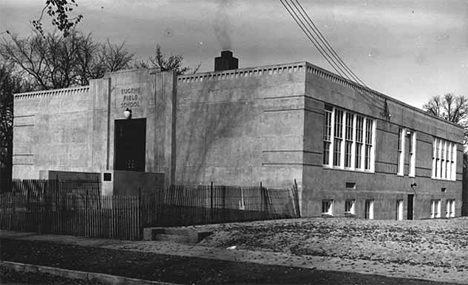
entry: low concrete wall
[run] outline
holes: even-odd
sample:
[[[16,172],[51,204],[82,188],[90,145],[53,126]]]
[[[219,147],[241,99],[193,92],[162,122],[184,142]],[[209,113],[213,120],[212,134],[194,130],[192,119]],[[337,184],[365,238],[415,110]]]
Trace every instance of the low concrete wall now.
[[[139,194],[139,189],[141,189],[141,194],[147,194],[152,193],[156,191],[156,189],[160,189],[165,187],[165,181],[164,183],[165,175],[162,173],[136,172],[132,171],[108,171],[103,174],[103,179],[102,183],[103,195],[126,196],[135,196]],[[105,175],[110,176],[110,181],[105,181],[104,177]]]
[[[55,180],[55,179],[64,180],[77,180],[96,181],[100,181],[101,179],[101,175],[100,173],[88,172],[78,172],[60,171],[56,171],[44,170],[39,172],[39,175],[40,179]]]

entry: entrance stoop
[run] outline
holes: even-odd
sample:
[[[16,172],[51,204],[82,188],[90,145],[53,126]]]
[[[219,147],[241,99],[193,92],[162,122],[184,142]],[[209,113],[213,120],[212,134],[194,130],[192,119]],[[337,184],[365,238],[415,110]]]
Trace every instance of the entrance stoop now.
[[[171,228],[155,227],[150,228],[145,228],[143,232],[143,239],[147,241],[153,240],[154,241],[170,241],[179,243],[190,244],[196,244],[213,233],[212,231],[198,231],[193,229],[181,228]]]

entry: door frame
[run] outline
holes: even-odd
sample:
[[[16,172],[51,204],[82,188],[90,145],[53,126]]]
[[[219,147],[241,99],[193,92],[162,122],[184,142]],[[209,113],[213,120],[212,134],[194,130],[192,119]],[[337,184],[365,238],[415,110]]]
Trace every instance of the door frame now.
[[[414,194],[408,194],[407,207],[407,220],[413,220],[414,218]]]
[[[147,136],[147,122],[146,118],[141,118],[137,119],[122,119],[114,120],[114,170],[145,172],[146,170],[146,154],[147,144],[146,140]],[[119,126],[127,124],[132,124],[132,123],[136,124],[141,123],[143,131],[141,138],[143,145],[142,161],[141,164],[143,165],[136,170],[128,169],[124,169],[118,166],[119,161],[118,156],[118,148],[120,144],[119,141]]]

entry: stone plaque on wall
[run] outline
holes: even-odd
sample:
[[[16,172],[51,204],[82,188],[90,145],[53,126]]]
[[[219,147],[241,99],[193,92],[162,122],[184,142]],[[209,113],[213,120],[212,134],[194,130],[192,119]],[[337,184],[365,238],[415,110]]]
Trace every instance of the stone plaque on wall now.
[[[140,85],[136,86],[123,86],[118,88],[115,96],[115,100],[116,108],[126,109],[127,108],[131,109],[134,108],[139,108],[144,107],[144,102],[142,93],[143,89]]]

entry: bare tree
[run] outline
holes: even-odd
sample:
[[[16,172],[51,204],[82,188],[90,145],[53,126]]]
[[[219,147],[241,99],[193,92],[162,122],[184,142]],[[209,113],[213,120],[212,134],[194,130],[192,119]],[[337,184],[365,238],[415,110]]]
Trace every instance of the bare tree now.
[[[13,65],[8,63],[0,58],[0,192],[5,191],[8,187],[11,180],[12,154],[12,143],[13,133],[12,129],[13,125],[13,94],[18,92],[29,91],[30,87],[19,75],[15,75],[13,71]]]
[[[452,93],[448,93],[443,96],[439,95],[432,97],[429,102],[423,105],[423,109],[430,114],[460,125],[464,127],[464,139],[465,151],[468,145],[468,98],[461,96],[456,96]]]
[[[440,97],[440,95],[432,97],[429,102],[423,105],[423,109],[427,112],[438,117],[444,118],[450,122],[466,126],[466,121],[468,114],[468,98],[461,96],[456,96],[450,92],[446,94]]]
[[[95,42],[90,34],[86,35],[73,31],[67,37],[53,33],[41,34],[37,33],[32,37],[23,38],[13,35],[8,39],[4,39],[0,44],[0,92],[1,97],[0,104],[0,154],[1,176],[2,181],[11,179],[12,138],[13,94],[26,91],[62,88],[89,84],[89,80],[103,77],[106,72],[111,72],[130,67],[134,55],[125,49],[124,44],[114,44],[109,41],[103,44]]]
[[[173,70],[179,75],[190,73],[197,73],[202,63],[200,63],[196,66],[192,68],[183,65],[183,55],[175,55],[171,54],[170,56],[166,56],[162,51],[160,45],[158,44],[155,50],[155,54],[149,57],[149,61],[141,61],[136,63],[135,66],[137,68],[147,68],[156,67],[161,69],[162,71]]]
[[[36,90],[63,88],[80,85],[88,85],[90,79],[101,78],[107,72],[111,72],[127,68],[129,68],[134,55],[124,48],[124,43],[120,44],[114,44],[109,41],[103,44],[95,42],[92,38],[90,34],[84,35],[78,32],[74,31],[67,37],[53,33],[49,33],[42,35],[37,33],[33,36],[25,38],[21,38],[12,34],[10,39],[4,39],[0,44],[0,55],[16,65],[21,72],[34,86]]]
[[[45,5],[41,11],[40,17],[36,20],[32,20],[31,22],[34,28],[42,35],[45,35],[42,26],[42,19],[45,12],[52,18],[51,24],[58,28],[62,32],[64,37],[66,37],[70,34],[72,30],[82,19],[84,15],[78,14],[74,16],[70,17],[68,16],[73,13],[72,11],[79,5],[73,0],[46,0]]]

